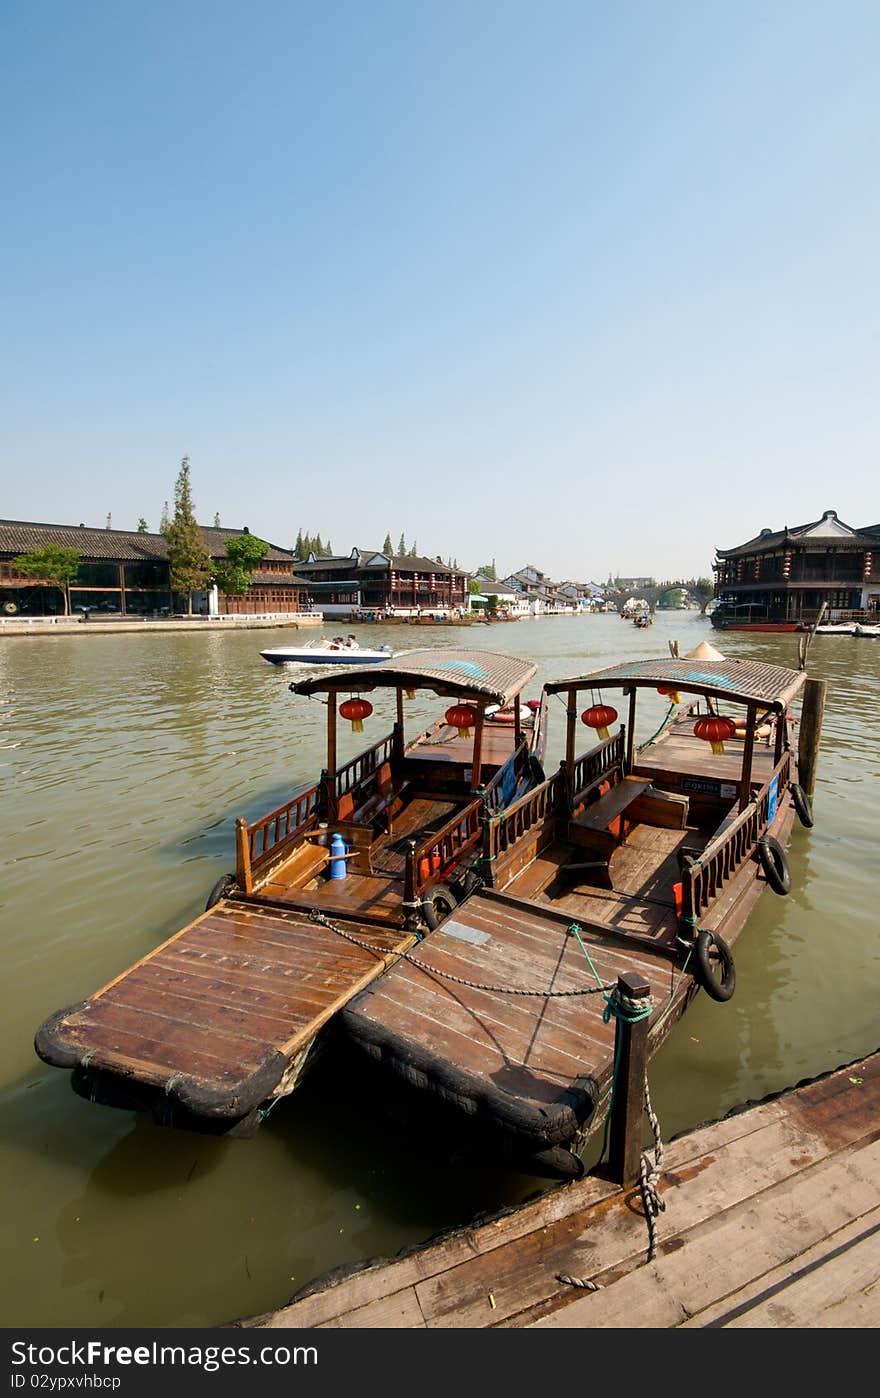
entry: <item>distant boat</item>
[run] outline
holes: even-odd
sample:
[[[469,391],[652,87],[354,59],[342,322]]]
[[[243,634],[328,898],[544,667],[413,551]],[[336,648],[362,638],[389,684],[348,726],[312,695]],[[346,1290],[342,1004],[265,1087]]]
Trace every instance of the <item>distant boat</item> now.
[[[341,664],[358,666],[390,659],[394,654],[388,645],[373,649],[322,640],[297,647],[286,646],[267,649],[260,652],[263,659],[272,664],[303,663],[316,666]]]

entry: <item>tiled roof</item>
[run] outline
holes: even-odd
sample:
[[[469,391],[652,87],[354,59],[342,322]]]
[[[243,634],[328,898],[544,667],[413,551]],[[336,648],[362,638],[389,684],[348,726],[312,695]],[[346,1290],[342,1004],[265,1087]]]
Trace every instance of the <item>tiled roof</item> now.
[[[537,674],[537,666],[530,661],[490,652],[452,649],[426,649],[409,652],[360,670],[346,668],[345,675],[321,675],[289,685],[293,692],[306,695],[355,687],[359,690],[371,690],[378,687],[400,687],[427,688],[438,694],[455,697],[486,699],[505,705]]]
[[[106,560],[126,562],[166,560],[168,545],[161,534],[79,526],[0,520],[0,555],[16,555],[53,544],[60,547],[75,548],[86,561]],[[214,558],[226,558],[226,539],[243,536],[244,529],[229,529],[199,526],[206,547]],[[292,552],[271,544],[265,558],[276,560],[293,561]]]
[[[857,529],[839,520],[834,512],[827,512],[820,519],[797,526],[787,527],[776,531],[766,528],[753,538],[745,543],[729,549],[716,549],[717,556],[724,559],[761,552],[769,552],[792,541],[796,543],[815,530],[831,515],[835,524],[843,530],[852,529],[852,534],[834,532],[826,534],[820,533],[815,535],[817,543],[823,538],[830,539],[836,547],[863,547],[877,538],[880,526]]]
[[[544,685],[548,695],[571,688],[586,689],[642,687],[671,686],[688,693],[720,695],[743,703],[753,701],[779,708],[785,708],[800,690],[806,677],[805,672],[756,661],[725,658],[713,661],[686,657],[680,660],[664,659],[641,659],[604,668],[570,679],[555,680]]]

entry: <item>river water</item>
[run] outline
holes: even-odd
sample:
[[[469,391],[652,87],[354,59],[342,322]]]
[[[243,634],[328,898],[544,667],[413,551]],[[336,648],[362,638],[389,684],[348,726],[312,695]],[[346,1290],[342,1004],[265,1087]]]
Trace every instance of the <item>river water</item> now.
[[[223,1141],[158,1127],[148,1118],[90,1104],[71,1092],[68,1073],[42,1065],[32,1050],[33,1032],[48,1013],[86,997],[199,913],[215,880],[233,866],[234,817],[256,818],[315,777],[323,764],[323,707],[290,695],[291,668],[266,665],[259,649],[291,641],[292,631],[198,632],[191,633],[3,638],[0,642],[0,826],[3,873],[0,901],[8,999],[2,1026],[2,1324],[9,1326],[203,1326],[275,1309],[308,1280],[336,1266],[396,1252],[446,1228],[513,1204],[552,1184],[494,1168],[456,1165],[416,1147],[348,1075],[321,1063],[299,1092],[278,1106],[252,1141]],[[814,637],[807,670],[829,683],[811,831],[796,823],[789,852],[793,889],[786,899],[767,891],[736,946],[737,991],[726,1005],[699,996],[650,1066],[651,1096],[664,1138],[875,1050],[880,1046],[876,823],[880,784],[880,641]],[[706,638],[727,654],[797,666],[794,635],[718,634],[695,612],[673,612],[641,631],[614,615],[531,619],[489,628],[361,627],[363,644],[477,647],[533,658],[540,668],[533,686],[631,656],[666,656],[672,638],[684,653]],[[562,705],[551,714],[547,769],[562,755]],[[375,731],[349,743],[342,756],[390,729],[393,718],[376,704]],[[420,700],[414,719],[425,727],[443,701]],[[642,704],[643,724],[659,723],[666,706]]]

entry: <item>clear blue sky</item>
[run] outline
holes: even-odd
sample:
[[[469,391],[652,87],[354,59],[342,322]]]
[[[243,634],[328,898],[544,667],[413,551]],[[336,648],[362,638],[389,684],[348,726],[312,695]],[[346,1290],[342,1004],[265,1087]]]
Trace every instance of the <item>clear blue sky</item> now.
[[[141,514],[155,529],[184,454],[190,455],[196,512],[291,547],[300,526],[342,550],[381,545],[386,533],[471,568],[493,557],[502,573],[531,561],[557,579],[708,572],[716,548],[835,509],[851,525],[880,522],[880,140],[880,7],[875,0],[579,3],[508,0],[238,0],[4,0],[0,8],[3,287],[0,362],[0,516],[134,529]]]

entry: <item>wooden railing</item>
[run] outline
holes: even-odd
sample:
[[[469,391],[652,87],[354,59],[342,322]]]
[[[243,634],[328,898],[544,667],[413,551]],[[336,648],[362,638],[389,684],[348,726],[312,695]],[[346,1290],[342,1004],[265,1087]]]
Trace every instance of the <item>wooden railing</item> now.
[[[458,811],[439,829],[430,834],[408,854],[405,882],[405,899],[414,900],[428,888],[441,881],[457,868],[466,853],[480,844],[483,838],[483,799],[481,794],[473,800],[462,810]]]
[[[272,861],[287,847],[294,842],[304,828],[309,824],[318,808],[322,790],[321,785],[317,784],[297,793],[292,799],[250,826],[242,817],[237,822],[236,879],[240,888],[250,894],[253,886],[253,873]]]
[[[561,773],[557,773],[527,793],[504,812],[489,818],[485,825],[484,856],[490,862],[508,850],[527,832],[541,825],[555,812],[561,787]]]
[[[340,797],[361,787],[365,787],[383,764],[390,761],[394,748],[394,734],[393,732],[337,769],[336,773],[330,775],[337,803]]]
[[[624,730],[622,726],[616,733],[575,760],[571,788],[571,800],[577,802],[593,786],[616,768],[622,768],[625,748]]]
[[[771,821],[770,812],[771,788],[775,782],[776,802],[780,800],[789,783],[790,769],[790,753],[785,751],[768,780],[753,797],[745,809],[732,818],[730,822],[703,850],[698,857],[688,860],[682,871],[682,916],[698,919],[710,908],[729,881],[755,853],[758,841],[765,833]]]

